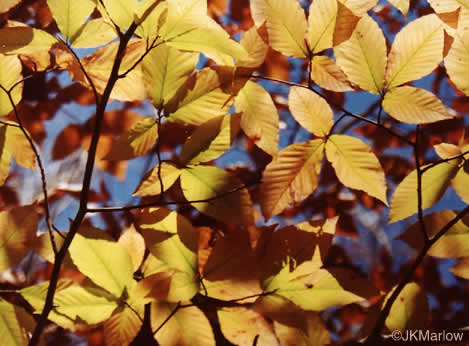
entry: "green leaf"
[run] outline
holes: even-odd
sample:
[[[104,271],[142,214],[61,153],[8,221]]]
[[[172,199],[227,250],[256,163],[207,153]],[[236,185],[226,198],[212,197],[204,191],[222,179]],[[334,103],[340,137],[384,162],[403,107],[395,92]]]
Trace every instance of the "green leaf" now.
[[[134,195],[139,196],[153,196],[158,195],[162,193],[161,186],[159,178],[161,177],[161,181],[163,188],[163,192],[167,190],[174,184],[181,174],[181,170],[172,164],[164,162],[162,164],[155,167],[143,177],[141,182],[134,192]]]
[[[160,29],[166,18],[165,14],[167,10],[168,3],[166,1],[158,0],[145,0],[138,3],[138,9],[134,12],[136,12],[140,23],[136,30],[136,34],[150,42],[158,35]],[[153,7],[151,11],[143,21],[141,20],[143,15]]]
[[[392,306],[385,323],[387,328],[392,331],[397,330],[404,330],[408,329],[413,330],[425,328],[429,309],[428,304],[427,297],[424,290],[417,284],[413,282],[406,285],[401,292]],[[392,290],[388,296],[388,297],[392,294]]]
[[[72,0],[47,0],[47,3],[58,26],[65,39],[72,41],[72,39],[77,33],[83,24],[88,18],[96,7],[96,0],[84,0],[79,2]]]
[[[279,130],[279,119],[277,109],[270,95],[261,85],[248,81],[244,87],[240,91],[235,101],[236,112],[237,111],[242,113],[241,122],[241,127],[247,136],[254,139],[254,143],[260,148],[273,157],[278,152]]]
[[[103,4],[111,19],[121,30],[121,31],[125,31],[134,21],[135,14],[134,11],[138,4],[136,0],[103,0]]]
[[[7,93],[2,89],[10,90],[15,84],[23,79],[21,62],[17,56],[7,56],[0,53],[0,84],[2,87],[0,90],[0,116],[6,115],[12,111],[13,107]],[[21,101],[23,88],[23,83],[18,83],[10,93],[15,106]]]
[[[238,178],[231,175],[224,170],[216,167],[204,166],[200,166],[193,168],[189,168],[182,171],[181,178],[181,185],[185,198],[190,201],[192,206],[200,212],[208,215],[227,223],[248,225],[254,223],[253,208],[252,203],[248,191],[244,188],[240,189],[242,185]]]
[[[183,164],[191,164],[193,165],[214,160],[225,153],[228,150],[238,134],[240,126],[240,118],[239,114],[232,114],[213,118],[204,123],[197,128],[186,141],[183,146],[180,156],[180,159]]]
[[[323,157],[324,144],[322,140],[318,139],[305,142],[293,144],[281,150],[263,172],[260,200],[262,212],[266,220],[275,215],[283,211],[288,205],[296,202],[300,202],[312,194],[318,185],[319,174]]]
[[[0,272],[19,264],[29,251],[37,239],[36,234],[39,216],[36,210],[36,205],[17,207],[7,211],[0,211]]]
[[[96,284],[104,288],[116,297],[120,297],[126,289],[129,290],[133,284],[133,268],[132,261],[126,250],[121,244],[101,239],[97,239],[87,238],[80,234],[77,234],[72,243],[69,250],[73,262],[83,274],[87,276]]]
[[[106,155],[105,159],[110,160],[129,160],[146,154],[155,144],[158,137],[158,125],[156,119],[151,117],[149,117],[136,122],[128,132],[120,135],[113,145],[111,151]]]
[[[144,80],[147,86],[147,90],[155,107],[159,108],[173,97],[177,90],[183,85],[185,81],[194,70],[198,60],[198,53],[182,52],[180,50],[173,48],[166,44],[162,44],[151,50],[149,54],[143,59],[142,68],[144,76]]]
[[[113,26],[107,21],[101,17],[102,18],[93,19],[86,22],[74,36],[71,43],[74,48],[84,48],[95,47],[100,46],[106,44],[115,39],[117,35]]]
[[[443,196],[451,181],[458,171],[459,160],[453,160],[430,168],[423,173],[421,181],[422,193],[422,210],[426,209],[434,205]],[[389,224],[406,218],[418,212],[417,179],[417,171],[414,170],[406,176],[396,189],[393,195],[389,215]],[[429,166],[427,165],[421,168],[423,169]]]
[[[2,341],[2,345],[9,346],[22,346],[27,344],[29,340],[25,330],[23,329],[18,320],[16,310],[17,308],[13,305],[2,299],[0,299],[0,338]]]
[[[386,188],[386,182],[384,173],[379,161],[368,145],[359,139],[354,137],[342,135],[332,135],[328,140],[326,144],[326,157],[333,167],[337,176],[341,183],[350,188],[364,191],[370,195],[377,198],[387,205]]]

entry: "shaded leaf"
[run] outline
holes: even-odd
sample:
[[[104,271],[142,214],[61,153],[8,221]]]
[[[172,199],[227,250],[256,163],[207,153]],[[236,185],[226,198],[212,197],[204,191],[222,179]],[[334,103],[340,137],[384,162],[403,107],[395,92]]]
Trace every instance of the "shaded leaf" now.
[[[235,103],[236,110],[242,113],[241,120],[241,126],[243,130],[248,137],[253,138],[256,145],[270,155],[273,156],[277,153],[279,136],[279,119],[277,109],[269,93],[263,87],[258,84],[248,81],[241,90],[236,98]]]
[[[47,0],[47,3],[58,26],[65,39],[72,41],[74,37],[86,20],[92,13],[96,6],[96,2],[92,0],[86,0],[78,2],[73,0]]]
[[[450,270],[453,274],[457,276],[465,279],[469,279],[469,257],[464,257],[458,261],[456,265],[453,266]]]
[[[263,172],[262,183],[260,189],[260,201],[262,212],[266,220],[275,215],[281,212],[291,203],[300,202],[312,194],[317,187],[318,183],[318,176],[320,171],[323,156],[324,144],[322,140],[318,139],[311,141],[293,144],[281,150]]]
[[[441,22],[436,15],[432,14],[421,17],[411,22],[406,26],[396,35],[389,54],[387,67],[385,77],[387,89],[395,87],[412,80],[418,79],[426,75],[436,68],[443,58],[444,31]]]
[[[161,182],[163,186],[163,192],[167,190],[174,184],[181,174],[181,170],[172,164],[164,162],[162,164],[155,167],[143,177],[141,182],[134,192],[134,195],[139,196],[153,196],[158,195],[162,193],[161,189],[160,178],[161,176]],[[157,173],[160,171],[160,174]]]
[[[378,94],[383,91],[385,70],[387,60],[386,53],[387,55],[386,41],[384,35],[379,26],[370,16],[364,15],[358,23],[350,39],[338,46],[334,48],[334,53],[337,59],[337,63],[345,73],[350,81],[356,84],[361,88],[372,93]]]
[[[204,166],[196,167],[183,170],[181,174],[181,185],[185,198],[189,201],[194,201],[190,204],[200,212],[208,215],[227,223],[240,224],[244,224],[248,225],[254,223],[252,202],[248,192],[245,188],[240,189],[242,185],[238,178],[231,175],[224,170],[216,167]]]
[[[341,135],[331,135],[326,144],[326,156],[328,160],[334,168],[336,174],[341,183],[350,188],[364,191],[370,195],[377,198],[387,205],[386,186],[385,175],[379,161],[368,145],[359,139],[354,137]]]
[[[274,322],[274,326],[275,332],[279,339],[282,345],[308,346],[310,345],[321,346],[330,344],[329,332],[324,323],[318,314],[313,312],[307,312],[303,314],[305,319],[304,325],[293,325],[283,324],[277,321]]]
[[[333,123],[333,115],[332,110],[327,102],[317,94],[305,88],[299,87],[291,87],[288,99],[289,107],[292,114],[296,121],[303,127],[310,132],[319,137],[323,137],[327,135],[332,127]]]
[[[29,340],[26,331],[20,324],[17,317],[16,309],[18,309],[13,305],[2,299],[0,299],[0,336],[3,345],[10,346],[19,346],[26,345]]]
[[[121,346],[128,345],[133,341],[140,330],[142,325],[142,320],[144,316],[144,308],[143,304],[132,304],[132,309],[125,307],[116,311],[110,318],[105,321],[103,325],[104,337],[108,346]]]
[[[457,159],[449,162],[443,163],[433,167],[427,170],[423,173],[421,181],[422,191],[422,209],[426,209],[434,205],[443,195],[448,187],[451,180],[456,174],[458,170],[458,164]],[[389,215],[389,224],[406,218],[418,212],[417,179],[417,171],[413,170],[397,187],[393,195]],[[421,168],[425,169],[426,165]]]
[[[468,168],[469,164],[467,160],[467,154],[466,156],[466,160],[463,166],[458,170],[456,175],[452,181],[452,185],[454,189],[457,194],[464,202],[469,204],[469,192],[467,187],[469,183],[469,170]],[[462,149],[465,151],[469,150],[469,146],[467,146]]]
[[[434,122],[453,118],[439,98],[432,93],[424,89],[407,86],[401,86],[403,87],[394,88],[387,92],[384,97],[383,104],[383,108],[394,118],[400,121],[415,124],[421,124]]]
[[[352,11],[355,15],[361,17],[367,12],[377,5],[378,1],[379,0],[339,0],[339,1]]]
[[[17,56],[7,56],[0,53],[0,84],[3,88],[0,88],[0,116],[6,115],[12,111],[13,107],[7,93],[2,89],[10,90],[15,84],[23,79],[21,62]],[[14,105],[17,105],[21,101],[23,88],[23,83],[18,83],[10,93]]]
[[[123,230],[119,238],[118,243],[122,245],[127,251],[132,261],[133,265],[133,270],[136,271],[141,264],[144,257],[145,249],[145,243],[143,238],[141,234],[137,232],[133,225]]]

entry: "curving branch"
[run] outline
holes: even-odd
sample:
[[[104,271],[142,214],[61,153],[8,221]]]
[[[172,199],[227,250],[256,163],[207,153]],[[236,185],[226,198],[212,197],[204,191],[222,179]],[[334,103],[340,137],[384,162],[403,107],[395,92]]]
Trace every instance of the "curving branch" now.
[[[417,179],[417,197],[418,219],[420,227],[420,230],[426,244],[429,240],[429,237],[424,220],[423,213],[423,200],[422,181],[422,177],[423,173],[421,169],[419,154],[420,148],[420,127],[418,124],[416,127],[416,137],[415,142],[413,146],[414,155],[414,159],[416,167]]]

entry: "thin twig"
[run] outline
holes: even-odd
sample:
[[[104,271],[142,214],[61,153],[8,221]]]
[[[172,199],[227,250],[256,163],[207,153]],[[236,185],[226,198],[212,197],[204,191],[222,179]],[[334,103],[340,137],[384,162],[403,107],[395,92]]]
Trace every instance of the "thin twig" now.
[[[9,126],[19,128],[20,128],[22,127],[18,124],[13,123],[1,120],[0,119],[0,124],[4,125],[5,126]],[[1,84],[0,87],[1,89]]]
[[[153,330],[153,336],[155,336],[158,332],[176,313],[181,307],[181,302],[178,302],[176,306],[162,323],[158,327],[154,332]]]
[[[430,248],[456,224],[460,220],[465,216],[469,214],[469,205],[461,211],[450,221],[432,238],[427,242],[426,242],[406,274],[402,278],[383,308],[372,331],[365,342],[366,345],[377,345],[380,338],[380,334],[383,327],[388,316],[392,306],[405,286],[411,281],[416,270],[423,260]]]
[[[139,314],[131,305],[126,302],[123,303],[126,305],[133,313],[134,311],[134,313],[142,323],[143,325],[144,321],[143,319]]]
[[[164,41],[161,41],[157,43],[156,42],[159,37],[160,36],[156,36],[151,44],[145,51],[136,61],[132,66],[125,71],[125,72],[118,75],[118,79],[121,79],[126,77],[128,73],[129,73],[136,68],[137,65],[141,63],[148,53],[153,49],[164,43]]]
[[[423,202],[422,179],[422,174],[419,155],[420,149],[420,127],[418,124],[416,127],[416,137],[415,142],[413,147],[414,151],[414,158],[416,167],[417,179],[417,194],[418,202],[417,200],[418,214],[418,218],[421,232],[425,242],[428,242],[429,240],[428,234],[424,220],[423,213]]]
[[[161,158],[161,122],[162,116],[161,111],[158,111],[157,120],[157,130],[158,136],[156,144],[156,150],[158,161],[157,174],[160,187],[160,202],[163,202],[164,198],[164,186],[162,177],[161,173],[162,167],[163,162]]]
[[[428,170],[440,164],[452,161],[453,160],[461,159],[461,158],[465,160],[465,156],[469,154],[469,151],[466,151],[462,153],[448,158],[439,160],[427,165],[421,169],[422,174]]]

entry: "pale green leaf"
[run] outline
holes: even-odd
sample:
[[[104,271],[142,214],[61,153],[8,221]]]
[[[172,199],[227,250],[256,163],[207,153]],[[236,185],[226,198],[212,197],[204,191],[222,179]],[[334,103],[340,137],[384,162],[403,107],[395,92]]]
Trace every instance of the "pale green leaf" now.
[[[324,145],[322,140],[318,139],[311,141],[293,144],[281,150],[273,159],[263,172],[260,200],[262,212],[266,220],[275,215],[281,212],[290,204],[300,202],[312,194],[317,187],[323,156]]]
[[[333,125],[333,114],[332,110],[327,102],[313,91],[300,87],[291,87],[288,99],[289,108],[294,118],[303,127],[310,132],[319,137],[325,137],[329,132]]]
[[[452,185],[454,189],[457,194],[465,203],[469,204],[469,188],[468,190],[469,182],[469,161],[465,161],[464,166],[459,169],[456,175],[452,181]],[[469,149],[466,145],[466,150],[469,150]],[[468,159],[466,154],[466,160]]]
[[[341,69],[334,60],[326,56],[315,56],[311,62],[311,76],[312,80],[322,88],[333,91],[341,92],[353,90],[347,77]]]
[[[320,52],[333,46],[333,40],[334,32],[338,10],[338,5],[336,0],[316,0],[311,3],[309,10],[308,27],[308,31],[306,35],[306,39],[310,50],[314,53]]]
[[[426,170],[422,175],[421,183],[422,191],[422,210],[426,209],[434,205],[442,197],[449,185],[451,180],[457,173],[459,164],[458,160],[453,160],[433,167]],[[417,177],[417,171],[413,170],[410,174],[405,177],[403,181],[399,184],[394,193],[391,204],[389,215],[389,223],[395,222],[406,218],[418,212]],[[423,166],[422,169],[429,166]]]
[[[27,344],[29,340],[25,330],[23,329],[18,320],[16,312],[17,308],[13,305],[2,299],[0,299],[0,338],[2,341],[2,345],[9,346],[22,346]]]
[[[133,281],[133,266],[131,258],[124,247],[118,243],[100,239],[87,238],[77,233],[72,243],[69,250],[73,262],[83,274],[89,277],[96,284],[104,288],[115,296],[120,297],[126,289],[128,290],[132,287]]]
[[[231,175],[224,170],[216,167],[206,166],[197,166],[199,167],[189,168],[182,171],[181,178],[181,185],[185,198],[190,201],[192,206],[202,213],[206,214],[224,222],[235,224],[243,224],[248,225],[254,223],[252,202],[247,189],[243,188],[241,183],[236,177]]]
[[[168,3],[164,1],[158,0],[146,0],[139,2],[138,8],[136,12],[141,22],[141,18],[147,11],[152,10],[143,21],[138,26],[136,30],[136,34],[143,38],[147,39],[151,42],[157,36],[161,26],[164,22]]]
[[[102,0],[106,10],[110,17],[113,22],[123,31],[129,28],[129,27],[134,21],[135,14],[134,11],[138,4],[137,0]]]
[[[161,186],[163,186],[163,192],[170,188],[180,176],[181,170],[172,164],[164,162],[162,164],[155,167],[143,177],[141,182],[134,192],[134,195],[139,196],[153,196],[158,195],[162,193]],[[161,184],[160,181],[160,176],[161,178]]]
[[[407,329],[416,330],[424,328],[426,324],[429,309],[428,304],[427,297],[424,290],[417,284],[413,282],[406,285],[400,293],[392,306],[385,323],[387,328],[392,331],[399,330],[403,331]]]
[[[213,118],[204,123],[197,128],[186,141],[183,146],[180,156],[181,162],[184,164],[198,164],[198,163],[211,161],[217,158],[226,152],[230,147],[239,132],[240,124],[240,118],[239,114],[232,114]]]
[[[80,1],[68,0],[47,0],[47,3],[52,14],[56,22],[58,27],[65,39],[72,41],[74,37],[91,14],[96,6],[96,0],[84,0]]]
[[[455,84],[457,88],[464,92],[465,95],[469,95],[469,83],[467,78],[465,77],[469,71],[469,30],[464,30],[457,33],[454,40],[452,45],[445,59],[445,66],[451,81]]]
[[[194,70],[198,60],[198,54],[186,52],[182,52],[165,44],[161,44],[150,52],[144,59],[142,64],[142,68],[147,89],[149,95],[152,99],[153,104],[158,109],[169,100],[184,83],[184,82]]]
[[[2,89],[10,90],[15,84],[23,79],[21,62],[17,56],[7,56],[0,53],[0,84],[2,88],[0,88],[0,116],[6,115],[13,110],[13,106],[7,93]],[[23,88],[23,83],[18,83],[10,93],[14,105],[17,105],[21,101]]]
[[[387,187],[384,173],[379,161],[368,145],[358,138],[342,135],[332,135],[328,140],[326,144],[326,155],[328,160],[332,165],[340,182],[349,188],[361,190],[378,199],[387,205],[386,191]]]
[[[385,70],[387,60],[386,53],[387,55],[386,41],[384,35],[379,26],[370,16],[364,15],[358,23],[350,39],[344,42],[340,45],[334,48],[334,53],[337,59],[337,63],[345,73],[350,81],[358,85],[359,87],[372,93],[378,94],[383,91]]]
[[[129,160],[146,154],[155,144],[158,137],[158,130],[157,119],[149,117],[136,122],[129,131],[119,136],[113,145],[111,151],[106,155],[105,159],[110,160]]]
[[[194,306],[179,309],[164,325],[162,324],[178,305],[160,302],[156,302],[151,304],[151,317],[152,329],[155,330],[161,325],[164,326],[154,335],[160,345],[195,346],[193,345],[215,346],[215,340],[212,329],[208,320],[204,313],[198,308]]]
[[[278,152],[279,128],[279,119],[277,109],[269,93],[261,86],[253,82],[249,81],[241,90],[236,98],[235,103],[236,111],[242,112],[241,122],[241,126],[246,135],[254,140],[256,145],[270,155],[273,156]]]
[[[430,123],[453,118],[454,116],[450,114],[444,105],[438,97],[432,93],[424,89],[406,86],[390,89],[384,96],[383,105],[384,110],[397,120],[408,123],[419,124]]]
[[[389,89],[410,81],[418,79],[428,74],[434,70],[442,60],[443,56],[444,34],[442,23],[435,14],[430,14],[419,18],[409,23],[396,35],[389,54],[387,67],[385,76],[386,86]]]
[[[113,26],[103,18],[99,18],[90,20],[83,25],[73,38],[72,46],[76,48],[84,48],[95,47],[106,44],[115,39],[117,35]]]

